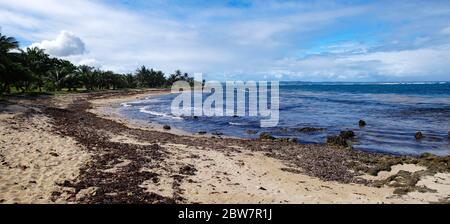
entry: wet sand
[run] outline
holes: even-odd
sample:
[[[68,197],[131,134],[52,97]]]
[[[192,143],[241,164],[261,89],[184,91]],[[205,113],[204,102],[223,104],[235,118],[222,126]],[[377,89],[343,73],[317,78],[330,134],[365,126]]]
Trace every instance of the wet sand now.
[[[395,157],[321,145],[300,145],[294,143],[226,138],[193,135],[176,130],[164,131],[159,125],[146,125],[121,118],[116,111],[121,103],[165,92],[160,90],[143,91],[113,91],[105,93],[73,94],[51,97],[9,99],[10,103],[0,105],[1,139],[0,164],[0,203],[7,203],[448,203],[450,196],[450,177],[448,164],[449,158],[429,155],[421,157]]]

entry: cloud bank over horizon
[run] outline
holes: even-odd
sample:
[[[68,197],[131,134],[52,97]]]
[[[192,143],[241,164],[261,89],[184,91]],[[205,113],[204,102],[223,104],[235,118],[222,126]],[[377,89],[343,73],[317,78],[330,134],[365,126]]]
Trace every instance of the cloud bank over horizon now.
[[[67,59],[77,64],[86,64],[123,73],[133,72],[140,64],[170,73],[177,69],[191,73],[204,72],[207,79],[238,79],[257,80],[266,79],[316,81],[418,81],[433,80],[450,81],[450,5],[448,1],[311,1],[306,2],[269,0],[265,1],[173,1],[81,0],[73,1],[41,0],[18,0],[14,1],[0,0],[0,25],[4,34],[17,37],[24,47],[35,46],[45,49],[49,54]]]

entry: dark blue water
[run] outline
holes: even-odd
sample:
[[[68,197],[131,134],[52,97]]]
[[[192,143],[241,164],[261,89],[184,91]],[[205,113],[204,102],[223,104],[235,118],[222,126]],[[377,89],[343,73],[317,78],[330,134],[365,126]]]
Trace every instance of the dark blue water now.
[[[450,155],[450,140],[448,136],[450,129],[450,82],[420,83],[320,83],[286,82],[280,84],[280,121],[279,126],[272,128],[260,128],[260,118],[250,117],[215,117],[183,118],[172,116],[170,112],[170,104],[176,95],[170,94],[124,104],[121,113],[125,117],[164,124],[187,131],[195,133],[205,131],[209,133],[218,132],[225,135],[248,138],[257,138],[260,134],[248,134],[249,129],[258,132],[268,132],[277,137],[298,138],[300,143],[324,143],[328,135],[336,135],[342,130],[354,130],[357,135],[354,145],[354,149],[395,154],[409,154],[416,155],[429,152],[439,155]],[[302,133],[295,129],[309,127],[324,128],[322,132]],[[416,131],[424,132],[425,138],[419,141],[414,138]],[[361,128],[358,123],[361,118],[367,122],[367,126]]]

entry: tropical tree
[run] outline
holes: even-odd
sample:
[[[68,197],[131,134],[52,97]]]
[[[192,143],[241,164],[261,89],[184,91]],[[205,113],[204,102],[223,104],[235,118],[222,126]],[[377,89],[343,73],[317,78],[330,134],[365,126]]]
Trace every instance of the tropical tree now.
[[[136,77],[137,85],[140,87],[145,87],[149,88],[162,87],[166,85],[167,81],[163,72],[159,71],[156,71],[152,69],[148,69],[144,66],[143,66],[136,70]]]
[[[74,88],[78,87],[77,84],[78,79],[79,79],[77,71],[77,67],[74,64],[67,60],[59,60],[59,64],[57,64],[60,68],[61,66],[65,74],[64,77],[62,85],[63,88],[68,88],[70,92]]]
[[[153,85],[149,86],[152,87],[161,87],[165,85],[167,81],[165,77],[163,72],[159,71],[154,71],[152,68],[151,73],[151,81]]]
[[[64,84],[64,88],[65,86],[68,90],[69,91],[75,91],[79,88],[83,87],[83,83],[81,79],[80,72],[79,74],[75,66],[71,69],[73,70],[65,77]]]
[[[150,75],[150,71],[144,66],[143,66],[136,70],[136,75],[137,85],[140,87],[148,87],[148,82]]]
[[[17,54],[12,51],[19,49],[19,42],[14,38],[5,36],[0,33],[0,94],[10,91],[10,87],[22,72],[25,74],[25,70],[17,61],[19,58]]]
[[[46,88],[49,90],[54,90],[61,91],[63,87],[67,84],[66,81],[70,79],[74,76],[76,75],[76,67],[70,62],[66,60],[54,59],[52,59],[52,64],[56,65],[48,71],[47,76],[47,84]]]
[[[137,81],[135,77],[131,74],[126,74],[123,79],[124,79],[126,84],[126,88],[136,88],[137,86]]]
[[[25,56],[24,52],[20,51],[19,53],[13,52],[10,57],[11,57],[13,62],[9,67],[9,71],[8,73],[11,81],[11,85],[15,87],[18,91],[24,92],[29,91],[33,88],[35,84],[39,79],[35,75],[30,69],[30,68],[25,65],[27,61],[26,54]]]
[[[51,66],[56,66],[51,62],[55,62],[50,59],[49,55],[45,53],[43,49],[39,49],[38,47],[34,47],[32,48],[27,48],[26,52],[24,53],[26,57],[24,64],[25,65],[33,72],[36,77],[38,77],[37,82],[37,86],[40,92],[41,90],[42,92],[42,87],[44,84],[44,80],[46,75],[47,75],[49,70],[53,69],[55,68]]]
[[[112,87],[114,90],[116,87],[115,78],[115,74],[111,71],[99,71],[99,79],[98,88],[101,89],[109,89]]]
[[[153,69],[149,69],[144,66],[137,69],[135,75],[131,74],[118,74],[111,71],[106,71],[83,65],[78,67],[66,60],[51,57],[42,49],[36,47],[28,48],[24,51],[20,50],[18,41],[12,37],[3,36],[0,32],[0,94],[8,93],[13,86],[19,91],[25,92],[36,88],[42,91],[42,87],[50,91],[61,91],[64,87],[71,91],[84,86],[88,90],[116,89],[125,88],[134,88],[138,87],[153,88],[164,87],[180,80],[185,80],[193,85],[193,79],[189,75],[178,70],[167,79],[164,73]]]
[[[179,70],[178,70],[174,72],[176,73],[170,75],[167,81],[168,86],[169,85],[174,85],[172,84],[178,81],[185,81],[189,83],[190,83],[191,87],[194,83],[194,80],[191,76],[190,78],[188,73],[184,73],[184,74]]]
[[[82,83],[85,87],[86,89],[91,91],[95,89],[97,84],[97,73],[94,73],[94,68],[90,66],[84,65],[82,65],[77,68],[77,69],[80,79]]]

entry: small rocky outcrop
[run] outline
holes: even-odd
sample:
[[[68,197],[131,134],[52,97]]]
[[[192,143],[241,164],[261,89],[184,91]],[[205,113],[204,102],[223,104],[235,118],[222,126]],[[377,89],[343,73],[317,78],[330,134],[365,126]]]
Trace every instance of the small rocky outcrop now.
[[[345,147],[347,147],[350,145],[346,142],[348,141],[340,136],[329,136],[327,139],[327,144],[330,145]]]
[[[305,127],[297,129],[298,132],[306,133],[317,132],[325,130],[322,128],[308,127]]]
[[[424,138],[424,137],[423,133],[419,131],[420,132],[416,132],[415,137],[416,140],[419,140]]]
[[[262,140],[275,140],[276,138],[269,134],[270,133],[264,132],[260,134],[259,139]]]
[[[350,145],[348,140],[349,140],[355,137],[355,133],[352,131],[341,131],[340,135],[336,136],[329,136],[327,139],[327,144],[336,146],[345,147],[349,147]]]
[[[251,130],[247,130],[246,133],[249,134],[257,134],[258,132],[259,131]]]
[[[167,125],[164,125],[163,128],[165,130],[171,130],[171,126]]]
[[[359,126],[361,127],[365,127],[367,125],[366,121],[362,120],[359,121]]]
[[[348,139],[354,138],[356,136],[354,132],[355,131],[341,131],[340,135],[339,136],[347,140]]]
[[[273,141],[280,142],[290,142],[294,143],[298,142],[298,139],[294,138],[277,138]]]

